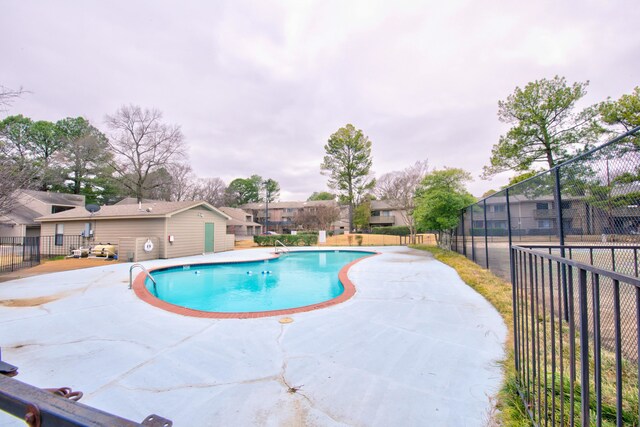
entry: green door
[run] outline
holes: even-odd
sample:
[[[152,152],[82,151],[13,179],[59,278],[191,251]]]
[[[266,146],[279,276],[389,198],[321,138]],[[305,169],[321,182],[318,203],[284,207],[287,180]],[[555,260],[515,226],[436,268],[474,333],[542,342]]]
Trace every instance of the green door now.
[[[214,223],[205,223],[205,233],[204,252],[214,252]]]

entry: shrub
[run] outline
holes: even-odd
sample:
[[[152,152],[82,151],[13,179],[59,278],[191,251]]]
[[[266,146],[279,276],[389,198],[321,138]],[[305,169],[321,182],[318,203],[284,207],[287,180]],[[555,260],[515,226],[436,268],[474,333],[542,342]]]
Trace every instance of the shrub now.
[[[372,234],[394,235],[399,236],[406,236],[410,234],[409,227],[405,226],[389,226],[385,227],[372,227]]]
[[[491,228],[486,230],[487,236],[507,236],[508,234],[508,230],[506,229],[497,229]],[[472,231],[473,236],[479,236],[483,237],[485,233],[485,230],[481,228],[473,228]]]
[[[306,234],[301,235],[270,235],[254,236],[254,242],[260,246],[275,246],[277,240],[288,246],[309,246],[317,244],[318,237],[316,235]]]

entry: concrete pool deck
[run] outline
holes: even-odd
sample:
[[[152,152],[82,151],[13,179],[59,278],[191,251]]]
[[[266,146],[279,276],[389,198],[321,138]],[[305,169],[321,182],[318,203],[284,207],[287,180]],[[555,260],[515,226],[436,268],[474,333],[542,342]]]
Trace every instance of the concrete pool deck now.
[[[20,368],[16,379],[40,387],[68,387],[85,392],[81,402],[138,422],[153,412],[174,421],[174,426],[207,425],[250,425],[387,426],[391,425],[482,426],[491,408],[489,397],[498,391],[502,375],[500,365],[506,332],[502,318],[485,299],[463,283],[454,270],[433,259],[429,253],[401,247],[374,247],[382,254],[354,264],[348,274],[356,289],[356,295],[346,302],[320,310],[293,314],[293,324],[279,324],[281,316],[251,319],[214,319],[187,317],[161,310],[138,299],[128,287],[130,263],[110,264],[94,268],[29,277],[0,284],[0,344],[3,360]],[[272,249],[249,249],[188,258],[144,262],[146,267],[213,261],[263,259]],[[21,421],[0,411],[0,425],[25,425]]]

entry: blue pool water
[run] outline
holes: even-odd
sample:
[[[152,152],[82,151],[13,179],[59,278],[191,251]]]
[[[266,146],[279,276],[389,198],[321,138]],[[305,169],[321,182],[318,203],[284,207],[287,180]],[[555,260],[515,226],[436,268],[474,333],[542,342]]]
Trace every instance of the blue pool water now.
[[[373,254],[365,251],[306,251],[292,252],[275,259],[260,261],[235,263],[182,266],[153,271],[152,274],[157,283],[156,287],[148,278],[145,283],[147,288],[154,296],[169,303],[197,310],[216,312],[256,312],[294,308],[324,302],[339,296],[344,289],[338,278],[339,270],[352,261]]]

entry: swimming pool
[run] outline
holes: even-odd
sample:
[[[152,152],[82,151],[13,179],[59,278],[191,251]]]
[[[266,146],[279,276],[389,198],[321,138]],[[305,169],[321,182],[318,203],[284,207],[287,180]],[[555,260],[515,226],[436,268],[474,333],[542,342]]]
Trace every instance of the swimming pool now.
[[[150,271],[157,284],[148,279],[142,280],[137,279],[134,288],[140,297],[156,306],[185,314],[203,317],[257,317],[309,310],[334,304],[350,298],[356,292],[347,276],[346,271],[351,264],[375,253],[363,251],[295,251],[279,257],[257,261],[229,263],[185,265],[157,269]]]

